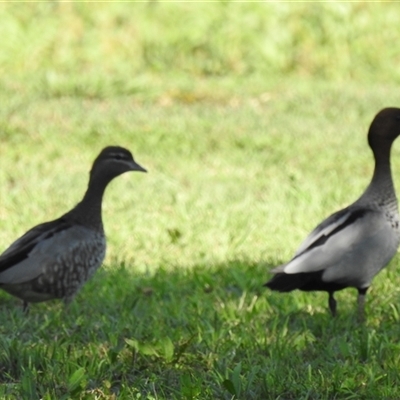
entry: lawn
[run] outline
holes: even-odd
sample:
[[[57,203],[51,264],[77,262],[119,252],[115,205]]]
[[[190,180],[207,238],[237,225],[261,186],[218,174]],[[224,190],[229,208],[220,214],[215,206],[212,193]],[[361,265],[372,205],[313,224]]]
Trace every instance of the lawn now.
[[[372,118],[383,107],[400,105],[400,79],[395,62],[398,56],[384,43],[400,23],[389,5],[347,4],[322,6],[215,3],[192,5],[149,2],[130,6],[122,3],[94,5],[57,3],[0,6],[0,23],[4,50],[0,58],[0,251],[35,224],[58,217],[79,201],[85,190],[91,163],[104,145],[117,144],[129,148],[148,174],[126,174],[109,184],[102,209],[109,246],[105,263],[67,310],[58,301],[32,305],[29,315],[24,314],[19,300],[0,292],[0,398],[14,399],[400,399],[399,381],[400,359],[400,260],[398,256],[376,277],[367,298],[366,323],[356,323],[356,290],[348,289],[337,294],[339,317],[331,319],[325,293],[272,293],[261,286],[270,278],[269,270],[290,258],[303,238],[322,218],[354,201],[370,181],[374,162],[365,137]],[[392,163],[396,187],[400,189],[400,141],[394,145]],[[274,26],[288,22],[286,34],[268,41]],[[238,20],[245,27],[260,27],[258,33],[237,27]],[[201,36],[215,28],[215,41]],[[331,54],[337,55],[337,69],[326,57]]]

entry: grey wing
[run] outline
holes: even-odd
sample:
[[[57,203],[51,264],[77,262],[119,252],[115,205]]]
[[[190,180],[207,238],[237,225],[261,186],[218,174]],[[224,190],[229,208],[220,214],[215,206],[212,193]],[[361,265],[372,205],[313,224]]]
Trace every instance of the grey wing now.
[[[26,282],[36,278],[43,274],[46,269],[63,262],[69,258],[73,260],[76,250],[85,247],[87,241],[91,239],[91,231],[81,226],[72,226],[66,222],[61,231],[60,226],[53,226],[45,232],[41,229],[31,230],[30,237],[26,236],[19,239],[21,246],[12,245],[12,252],[9,248],[0,258],[0,267],[2,267],[0,274],[0,284],[16,284]]]
[[[317,243],[320,242],[331,235],[333,231],[350,219],[352,214],[348,207],[331,215],[320,223],[307,237],[301,244],[297,250],[294,256],[295,257],[299,255]]]
[[[363,209],[355,209],[347,208],[332,215],[325,220],[318,226],[313,231],[300,246],[292,260],[285,264],[273,270],[272,272],[283,272],[289,274],[312,272],[323,270],[343,262],[344,258],[357,257],[357,252],[363,252],[367,250],[364,245],[366,243],[372,243],[390,238],[390,226],[381,213],[373,210]]]
[[[12,267],[27,258],[36,246],[43,241],[52,237],[59,232],[71,228],[71,224],[62,218],[60,218],[53,221],[48,222],[35,226],[10,245],[0,256],[0,273]]]

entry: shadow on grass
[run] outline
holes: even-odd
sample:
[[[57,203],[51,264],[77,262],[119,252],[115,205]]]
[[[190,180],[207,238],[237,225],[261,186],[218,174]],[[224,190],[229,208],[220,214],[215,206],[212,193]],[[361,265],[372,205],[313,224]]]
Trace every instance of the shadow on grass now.
[[[392,311],[362,326],[355,321],[354,301],[341,301],[341,316],[333,320],[326,308],[326,296],[296,292],[289,294],[274,293],[263,287],[272,265],[236,260],[218,265],[201,265],[186,269],[173,267],[161,268],[151,274],[136,274],[132,265],[101,269],[66,310],[59,301],[32,305],[29,315],[23,313],[19,301],[5,294],[1,294],[0,319],[0,382],[6,385],[3,394],[29,398],[81,396],[99,390],[108,395],[154,395],[155,390],[160,398],[268,398],[296,398],[304,396],[305,386],[292,384],[318,375],[318,368],[339,363],[361,364],[382,357],[391,347],[381,345],[399,337],[400,329]],[[328,369],[323,375],[326,383],[334,377],[333,372],[341,376],[342,372]],[[332,393],[328,385],[322,389],[328,398]],[[281,379],[285,374],[292,377],[292,382]],[[304,305],[305,300],[318,306]]]

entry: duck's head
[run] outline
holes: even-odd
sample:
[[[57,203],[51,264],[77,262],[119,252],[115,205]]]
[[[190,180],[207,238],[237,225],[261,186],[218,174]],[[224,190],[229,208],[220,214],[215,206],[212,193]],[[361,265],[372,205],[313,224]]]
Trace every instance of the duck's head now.
[[[368,135],[368,140],[370,147],[374,150],[378,150],[382,146],[386,146],[394,141],[400,134],[400,108],[390,107],[392,108],[386,108],[382,110],[376,115],[371,124]]]
[[[148,172],[135,161],[130,151],[120,146],[108,146],[103,149],[94,161],[90,174],[91,179],[98,177],[108,181],[128,171],[133,171]]]

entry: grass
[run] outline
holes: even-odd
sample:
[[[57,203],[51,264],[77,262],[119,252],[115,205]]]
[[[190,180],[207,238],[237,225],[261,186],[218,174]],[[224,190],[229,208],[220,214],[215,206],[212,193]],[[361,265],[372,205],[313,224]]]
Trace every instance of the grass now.
[[[16,77],[35,76],[24,84],[55,93],[65,92],[88,93],[111,92],[136,93],[141,79],[132,79],[138,75],[171,72],[175,75],[188,74],[192,77],[246,76],[257,73],[264,77],[290,74],[327,79],[350,79],[383,80],[388,83],[400,80],[398,68],[399,57],[395,47],[391,45],[394,31],[400,23],[400,16],[396,11],[396,2],[374,3],[315,3],[313,7],[301,2],[295,4],[276,2],[238,3],[226,1],[178,3],[162,1],[148,1],[129,6],[123,3],[101,4],[91,7],[81,3],[49,2],[22,7],[18,4],[2,4],[0,10],[2,46],[4,50],[0,56],[0,71],[9,71]],[[7,88],[11,83],[6,79],[0,78]]]
[[[126,6],[116,4],[89,9],[87,5],[49,3],[19,8],[15,5],[1,6],[0,23],[5,50],[0,57],[0,161],[0,252],[34,224],[57,217],[78,202],[85,189],[91,162],[103,146],[116,143],[131,148],[138,162],[149,170],[148,174],[127,174],[112,182],[105,195],[103,212],[108,241],[106,262],[66,311],[58,301],[33,305],[28,316],[23,314],[18,300],[0,292],[0,398],[8,399],[345,399],[399,398],[399,257],[377,276],[367,298],[367,322],[362,326],[355,321],[356,290],[338,292],[339,318],[332,320],[327,310],[327,295],[320,293],[273,294],[262,287],[273,267],[288,259],[307,233],[324,217],[355,200],[368,183],[372,172],[372,156],[366,141],[367,128],[376,112],[383,107],[400,104],[397,75],[379,57],[391,60],[391,49],[382,45],[392,23],[397,28],[396,15],[388,11],[392,5],[326,5],[320,21],[311,6],[213,4],[196,6],[197,19],[187,5],[175,5],[176,15],[169,14],[173,5],[148,3],[135,7],[138,22],[130,26]],[[265,31],[239,30],[234,23],[263,24],[270,16],[260,16],[260,7],[274,7],[275,23],[289,21],[287,36],[300,38],[296,43],[288,39],[282,49],[291,55],[307,46],[311,55],[295,64],[281,64],[279,52],[269,59],[262,58],[249,44],[260,44]],[[393,149],[394,182],[400,188],[400,145],[396,142]],[[335,73],[331,63],[322,64],[328,54],[340,55]],[[346,64],[351,51],[360,51],[362,62]],[[213,26],[221,27],[215,33],[216,42],[201,38]],[[157,16],[165,21],[165,39],[157,42],[160,33]],[[133,30],[139,38],[131,48],[125,40]],[[203,52],[194,52],[193,46],[203,39]],[[346,15],[353,23],[345,26],[338,15]],[[373,36],[375,45],[365,46],[364,38]],[[356,44],[339,38],[357,36]],[[232,47],[222,45],[228,33]],[[304,36],[296,35],[307,20]],[[387,24],[380,30],[375,26],[384,20]],[[374,19],[364,20],[373,8]],[[356,36],[362,27],[369,34]],[[114,45],[124,41],[125,51]],[[349,80],[355,73],[357,69],[360,79]],[[271,69],[261,65],[270,60]],[[175,45],[180,50],[171,57]]]

